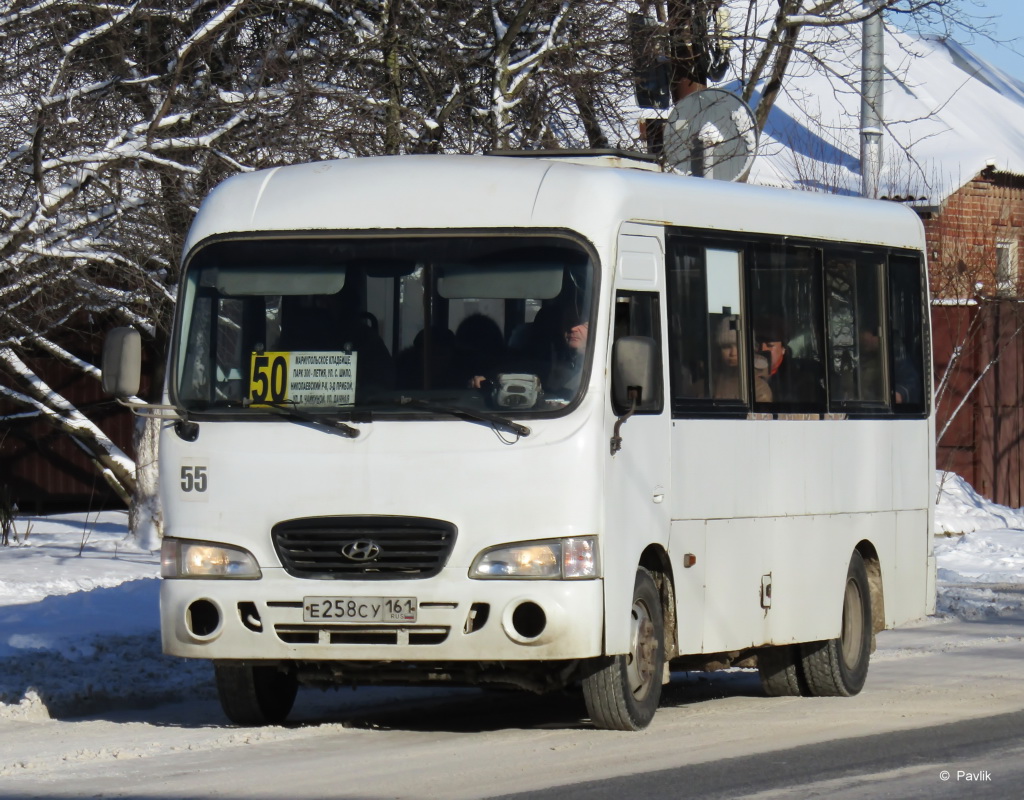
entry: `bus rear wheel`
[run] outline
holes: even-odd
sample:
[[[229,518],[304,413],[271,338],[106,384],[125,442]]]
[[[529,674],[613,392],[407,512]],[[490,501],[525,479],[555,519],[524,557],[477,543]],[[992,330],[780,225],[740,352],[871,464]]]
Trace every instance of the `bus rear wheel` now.
[[[274,665],[255,665],[243,662],[216,662],[214,666],[218,695],[223,711],[230,721],[241,726],[252,727],[277,724],[284,722],[291,710],[297,693],[298,682],[293,672]]]
[[[659,592],[652,575],[647,569],[640,568],[636,575],[631,612],[630,648],[628,653],[604,658],[596,661],[593,668],[583,679],[582,686],[585,702],[591,719],[596,726],[604,729],[637,731],[645,728],[652,720],[660,701],[665,654],[663,617]]]
[[[869,663],[872,634],[872,620],[871,601],[866,568],[861,554],[855,551],[850,560],[843,599],[841,632],[839,638],[802,644],[802,673],[809,694],[813,696],[853,696],[860,692],[866,680]]]
[[[759,648],[757,655],[757,666],[763,690],[769,696],[777,697],[786,696],[799,696],[807,693],[803,683],[801,664],[801,652],[799,644]]]

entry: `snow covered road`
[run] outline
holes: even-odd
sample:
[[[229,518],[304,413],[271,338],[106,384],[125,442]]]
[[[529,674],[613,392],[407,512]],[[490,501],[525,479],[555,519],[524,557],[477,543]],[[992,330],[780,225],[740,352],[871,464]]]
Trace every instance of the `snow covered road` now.
[[[651,729],[638,734],[592,730],[583,719],[582,703],[572,697],[542,698],[468,690],[432,691],[374,689],[303,695],[294,726],[248,730],[225,727],[216,702],[210,697],[147,709],[107,712],[76,720],[53,720],[40,713],[0,720],[0,797],[103,797],[354,798],[460,798],[483,797],[658,770],[822,742],[924,727],[1024,710],[1024,688],[1020,665],[1024,656],[1024,619],[984,622],[946,621],[881,634],[866,689],[855,698],[765,698],[755,673],[676,674]]]

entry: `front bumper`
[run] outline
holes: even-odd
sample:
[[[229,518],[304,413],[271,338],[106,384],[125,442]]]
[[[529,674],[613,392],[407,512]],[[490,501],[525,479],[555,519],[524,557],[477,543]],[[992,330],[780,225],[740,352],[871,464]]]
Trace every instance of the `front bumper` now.
[[[260,580],[163,580],[161,588],[162,637],[164,653],[191,658],[320,661],[389,661],[393,662],[566,660],[601,656],[603,643],[603,584],[601,580],[473,580],[444,573],[428,580],[350,581],[320,581],[296,579],[279,569],[268,569]],[[419,610],[416,623],[363,623],[303,622],[303,598],[309,596],[368,597],[416,597]]]

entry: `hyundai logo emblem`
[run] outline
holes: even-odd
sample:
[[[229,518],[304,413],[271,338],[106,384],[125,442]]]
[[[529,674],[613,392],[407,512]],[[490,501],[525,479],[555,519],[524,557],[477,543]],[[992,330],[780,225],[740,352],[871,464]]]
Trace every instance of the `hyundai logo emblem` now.
[[[360,562],[370,561],[376,558],[380,554],[381,550],[380,546],[375,542],[370,540],[358,540],[347,544],[340,549],[341,554],[350,560]]]

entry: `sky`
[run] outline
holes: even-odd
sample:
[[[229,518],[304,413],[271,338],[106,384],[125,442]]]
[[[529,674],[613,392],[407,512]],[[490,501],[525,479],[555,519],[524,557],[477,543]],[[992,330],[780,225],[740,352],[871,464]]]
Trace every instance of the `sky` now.
[[[979,17],[994,17],[992,24],[996,36],[1000,41],[1017,40],[1009,44],[999,44],[978,36],[972,43],[962,42],[968,48],[1011,76],[1024,81],[1024,19],[1024,0],[962,0],[965,10]]]

